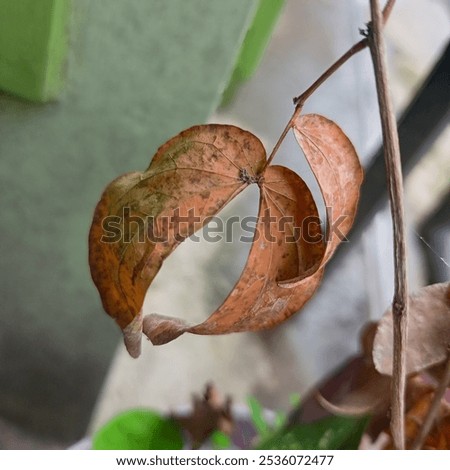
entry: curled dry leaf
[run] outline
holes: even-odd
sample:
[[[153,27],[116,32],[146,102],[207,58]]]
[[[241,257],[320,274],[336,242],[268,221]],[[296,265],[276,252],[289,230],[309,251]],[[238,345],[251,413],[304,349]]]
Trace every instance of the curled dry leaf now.
[[[140,313],[147,289],[159,270],[165,258],[185,239],[203,225],[251,182],[255,181],[262,170],[266,157],[265,151],[259,139],[250,133],[234,126],[222,125],[206,125],[191,128],[181,133],[159,148],[146,171],[126,174],[113,181],[105,190],[96,208],[89,236],[89,262],[93,279],[100,293],[104,308],[109,315],[114,318],[124,332],[127,348],[132,356],[139,356],[142,327],[142,317]]]
[[[301,178],[289,169],[278,166],[271,166],[264,172],[264,178],[260,183],[261,194],[258,221],[251,250],[245,267],[239,280],[223,304],[203,323],[193,326],[158,315],[148,315],[144,320],[144,332],[154,344],[165,344],[185,332],[208,335],[244,331],[252,331],[267,328],[279,323],[294,313],[310,298],[320,282],[322,270],[304,280],[301,288],[293,289],[280,288],[278,282],[298,276],[316,264],[323,255],[324,246],[321,240],[321,230],[319,224],[310,225],[308,237],[301,234],[302,223],[309,217],[318,217],[316,206],[309,190]],[[284,217],[286,224],[278,223]]]
[[[246,265],[240,279],[222,306],[204,322],[195,326],[158,315],[149,315],[144,320],[144,331],[154,344],[165,344],[185,332],[200,334],[219,334],[232,332],[261,330],[276,325],[300,309],[313,294],[319,284],[323,274],[323,267],[350,229],[354,219],[362,180],[362,169],[353,146],[340,128],[330,120],[318,115],[307,115],[299,118],[295,124],[295,133],[319,183],[329,212],[327,244],[316,242],[321,236],[317,210],[311,194],[304,182],[293,172],[283,167],[271,166],[266,169],[260,182],[261,193],[258,223],[252,248]],[[273,240],[269,241],[265,235],[268,231],[266,214],[278,220],[283,217],[294,221],[294,225],[286,228],[292,233],[301,232],[294,243],[287,241],[286,233],[277,229],[277,223],[271,233]],[[334,221],[334,228],[329,226]]]
[[[267,166],[264,148],[254,135],[233,126],[212,125],[195,127],[181,133],[159,149],[147,171],[122,176],[109,185],[97,206],[90,234],[90,262],[93,279],[100,292],[105,310],[112,316],[123,330],[126,344],[131,355],[138,356],[140,351],[140,335],[142,330],[155,345],[167,343],[185,332],[210,335],[242,331],[256,331],[276,325],[297,311],[313,295],[323,275],[323,267],[351,226],[355,213],[362,176],[362,171],[353,147],[347,137],[334,123],[320,116],[309,115],[298,119],[295,125],[296,135],[319,182],[327,206],[333,209],[334,230],[328,222],[329,242],[324,243],[316,206],[309,190],[301,178],[289,169],[278,166]],[[146,291],[165,259],[180,242],[200,228],[229,201],[251,183],[257,183],[260,189],[259,215],[252,247],[241,277],[221,307],[200,325],[189,325],[180,319],[154,314],[142,318],[141,311]],[[121,239],[113,243],[101,242],[108,227],[104,222],[112,216],[120,219],[124,228]],[[172,224],[175,217],[189,218],[192,214],[196,220],[186,225]],[[145,216],[145,223],[141,228],[136,220]],[[153,235],[144,239],[140,238],[142,232]]]
[[[354,147],[343,131],[334,122],[320,115],[312,114],[308,115],[301,115],[294,121],[294,134],[317,180],[322,193],[327,211],[327,220],[326,249],[321,260],[308,271],[303,273],[296,278],[284,281],[280,284],[286,287],[295,287],[301,284],[303,279],[323,267],[349,232],[355,218],[363,176],[363,171]]]
[[[408,337],[407,342],[407,374],[418,372],[440,363],[446,360],[450,343],[450,283],[441,283],[422,288],[417,294],[410,296],[409,303]],[[390,308],[384,315],[379,323],[374,342],[373,355],[375,366],[381,374],[392,375],[392,343],[393,331],[392,312]]]

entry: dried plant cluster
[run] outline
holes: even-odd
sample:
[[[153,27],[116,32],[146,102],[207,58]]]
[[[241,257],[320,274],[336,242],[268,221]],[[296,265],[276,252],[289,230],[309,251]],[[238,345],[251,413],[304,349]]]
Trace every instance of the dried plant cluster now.
[[[157,345],[168,343],[184,333],[211,335],[267,329],[280,323],[298,311],[313,295],[322,280],[324,267],[352,226],[356,213],[363,174],[355,149],[343,131],[329,119],[316,114],[301,115],[304,103],[336,70],[356,53],[369,46],[373,60],[382,127],[394,236],[395,293],[391,310],[364,337],[364,364],[351,390],[335,404],[320,396],[321,404],[333,413],[354,415],[369,414],[373,416],[369,431],[374,438],[383,430],[393,438],[390,444],[397,448],[450,448],[449,406],[442,400],[450,382],[450,292],[449,285],[429,286],[408,301],[406,277],[406,246],[403,211],[401,162],[396,124],[389,92],[382,28],[394,6],[394,0],[388,0],[382,12],[378,0],[370,0],[372,21],[363,33],[365,37],[351,48],[301,95],[294,99],[295,110],[269,157],[259,139],[249,132],[234,126],[216,124],[196,126],[182,132],[160,147],[146,171],[129,173],[119,177],[106,188],[95,210],[89,238],[89,260],[92,277],[99,291],[105,311],[114,319],[122,330],[127,350],[133,358],[140,356],[142,333]],[[146,292],[165,260],[181,242],[203,227],[229,202],[251,184],[257,184],[260,192],[259,211],[251,250],[240,278],[222,305],[200,324],[191,325],[182,319],[157,314],[143,315],[142,308]],[[307,224],[307,234],[303,233],[306,221],[319,221],[317,207],[310,190],[300,176],[288,168],[271,163],[289,130],[292,130],[319,184],[325,206],[332,209],[334,218],[342,220],[337,234],[330,230],[329,214],[324,235],[320,223]],[[112,242],[105,242],[106,221],[112,217],[123,223],[122,237]],[[147,236],[141,239],[141,226],[133,220],[143,220]],[[390,430],[387,421],[389,412],[392,417]],[[181,218],[189,223],[173,223]],[[283,219],[283,224],[271,223]]]
[[[251,133],[230,125],[207,125],[192,127],[170,140],[159,149],[146,172],[127,174],[113,181],[105,191],[96,209],[90,235],[90,263],[92,275],[101,295],[105,310],[122,328],[128,350],[133,357],[139,355],[142,330],[155,345],[167,343],[185,332],[207,335],[244,331],[255,331],[274,326],[298,311],[313,294],[321,280],[324,266],[330,258],[341,240],[337,233],[323,238],[319,223],[311,224],[308,236],[295,236],[295,231],[301,228],[305,220],[318,220],[318,212],[310,190],[298,175],[286,167],[267,165],[266,153],[259,139]],[[182,320],[153,314],[143,318],[142,307],[146,291],[158,272],[164,260],[182,241],[204,225],[232,199],[251,184],[258,184],[260,191],[259,215],[253,243],[242,275],[224,303],[203,323],[191,326]],[[295,120],[295,134],[318,181],[327,207],[332,207],[335,217],[345,216],[339,230],[345,236],[349,230],[355,215],[362,177],[362,170],[354,148],[341,129],[328,119],[317,115],[304,115]],[[168,231],[161,242],[147,238],[144,242],[137,241],[138,227],[130,225],[134,231],[126,242],[102,243],[103,222],[107,216],[123,214],[124,207],[129,208],[129,217],[146,216],[147,230]],[[172,221],[176,216],[189,218],[189,212],[197,215],[198,222],[190,224],[163,224],[162,220]],[[282,218],[285,224],[274,223]]]
[[[450,402],[444,398],[444,393],[450,382],[450,357],[449,353],[450,325],[450,283],[426,286],[410,297],[408,340],[406,350],[405,437],[405,448],[450,449]],[[393,338],[393,319],[392,310],[388,309],[378,323],[372,323],[367,326],[361,336],[362,362],[352,378],[351,383],[345,394],[336,399],[326,398],[319,393],[316,398],[324,408],[334,414],[349,416],[363,416],[368,415],[372,417],[367,432],[372,440],[377,441],[382,433],[390,438],[383,443],[386,448],[393,448],[389,426],[389,417],[391,404],[390,393],[392,386]],[[431,421],[426,423],[428,413],[433,410]],[[422,433],[423,428],[428,428],[426,433]]]

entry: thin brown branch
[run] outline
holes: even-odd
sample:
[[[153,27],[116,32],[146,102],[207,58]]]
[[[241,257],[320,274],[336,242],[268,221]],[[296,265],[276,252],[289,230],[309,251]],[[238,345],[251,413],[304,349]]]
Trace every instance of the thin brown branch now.
[[[295,107],[294,112],[275,145],[266,163],[266,167],[270,164],[289,131],[292,127],[295,119],[301,112],[304,105],[307,99],[332,75],[345,63],[352,57],[359,52],[365,49],[368,45],[368,39],[366,36],[365,38],[356,43],[347,51],[334,63],[305,91],[300,95],[294,98],[293,100]],[[396,0],[388,0],[383,10],[383,23],[386,23],[389,17]]]
[[[368,44],[367,37],[355,44],[334,63],[305,91],[300,95],[293,99],[295,105],[301,105],[303,106],[307,99],[332,75],[345,63],[352,57],[359,52],[366,48]]]
[[[368,38],[374,68],[382,129],[385,161],[393,227],[394,249],[394,272],[395,280],[393,304],[393,323],[394,327],[393,342],[393,358],[392,407],[391,430],[395,447],[399,449],[404,449],[405,438],[404,427],[404,409],[406,374],[406,347],[408,307],[406,263],[406,243],[403,201],[403,184],[399,143],[397,126],[388,84],[387,65],[384,39],[382,33],[383,20],[379,0],[370,0],[372,21]]]
[[[426,438],[428,435],[434,423],[440,408],[442,398],[443,398],[447,388],[450,386],[450,353],[449,353],[444,374],[434,395],[433,400],[428,411],[424,422],[412,446],[412,450],[418,450],[422,448]]]
[[[383,23],[385,24],[388,19],[395,4],[395,0],[388,0],[383,10],[383,14],[382,12],[383,18]]]
[[[304,105],[305,101],[335,72],[354,55],[363,50],[368,46],[368,38],[366,37],[355,44],[347,51],[333,64],[304,92],[293,100],[295,105]],[[396,0],[388,0],[383,11],[383,24],[385,24],[389,18]],[[364,36],[367,33],[363,32]]]
[[[301,105],[297,105],[294,111],[294,112],[279,138],[272,151],[265,165],[265,167],[269,166],[286,136],[289,131],[293,126],[295,120],[301,113],[303,106]]]

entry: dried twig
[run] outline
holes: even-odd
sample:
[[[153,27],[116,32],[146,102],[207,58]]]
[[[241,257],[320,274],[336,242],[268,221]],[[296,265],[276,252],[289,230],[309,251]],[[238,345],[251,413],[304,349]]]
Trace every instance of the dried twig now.
[[[435,421],[436,416],[439,411],[442,399],[447,389],[450,385],[450,353],[449,353],[444,374],[438,387],[435,392],[433,399],[423,424],[418,433],[412,445],[412,450],[417,450],[422,448],[426,438],[428,435]]]
[[[300,95],[293,99],[295,109],[293,114],[283,131],[269,156],[269,157],[265,166],[271,165],[270,164],[289,131],[292,127],[295,120],[301,112],[306,100],[335,72],[354,55],[363,50],[369,45],[368,38],[367,36],[349,49],[335,62],[306,90]],[[396,0],[388,0],[382,12],[383,18],[383,23],[386,23],[389,17]]]
[[[372,21],[368,33],[369,46],[371,53],[374,67],[383,136],[384,151],[393,226],[395,282],[393,304],[392,308],[394,332],[393,337],[393,375],[391,404],[392,408],[391,429],[395,447],[403,450],[405,445],[404,420],[404,405],[406,378],[406,347],[408,302],[406,264],[406,243],[403,202],[403,186],[399,142],[396,121],[389,92],[385,46],[382,34],[383,20],[379,0],[370,0]]]

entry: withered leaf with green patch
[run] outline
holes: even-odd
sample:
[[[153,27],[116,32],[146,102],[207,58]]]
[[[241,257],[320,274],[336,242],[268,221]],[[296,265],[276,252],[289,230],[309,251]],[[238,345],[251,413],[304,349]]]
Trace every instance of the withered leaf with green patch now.
[[[96,208],[89,236],[89,262],[93,279],[100,293],[104,308],[109,315],[113,317],[123,331],[127,348],[132,356],[139,356],[142,327],[142,306],[147,289],[159,270],[164,260],[179,244],[207,222],[261,173],[266,159],[265,150],[259,139],[252,134],[237,127],[226,125],[206,125],[192,127],[173,138],[159,148],[146,171],[126,174],[113,181],[105,190]],[[121,231],[117,239],[104,238],[110,221],[120,221]],[[192,223],[175,223],[177,218],[183,220],[192,220]]]
[[[122,328],[128,352],[136,358],[140,353],[141,333],[145,333],[154,344],[164,344],[187,332],[205,335],[266,329],[278,324],[296,312],[311,298],[321,281],[324,266],[353,224],[362,177],[362,170],[352,144],[336,124],[321,116],[309,115],[297,118],[294,130],[321,188],[326,205],[334,210],[333,219],[328,220],[328,235],[325,243],[316,205],[309,189],[302,179],[292,171],[282,166],[267,166],[265,151],[257,136],[233,126],[219,125],[196,126],[181,133],[160,148],[146,171],[127,174],[117,179],[107,187],[96,209],[90,235],[90,263],[92,276],[101,296],[105,310]],[[204,225],[244,188],[251,183],[259,184],[260,192],[259,215],[251,250],[241,277],[223,304],[205,322],[190,326],[182,319],[154,314],[143,317],[142,308],[145,293],[166,258],[182,241]],[[105,234],[112,217],[122,222],[123,231],[114,243],[105,243]],[[173,224],[174,218],[192,219],[188,225]],[[329,228],[337,218],[342,236]]]

